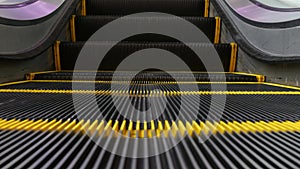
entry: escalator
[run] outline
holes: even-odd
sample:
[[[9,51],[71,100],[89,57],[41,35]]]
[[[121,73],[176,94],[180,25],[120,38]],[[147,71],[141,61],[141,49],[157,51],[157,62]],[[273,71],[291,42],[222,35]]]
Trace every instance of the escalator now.
[[[300,88],[296,87],[266,82],[266,77],[262,75],[236,72],[236,64],[238,57],[237,43],[221,43],[221,18],[217,16],[209,16],[209,1],[205,0],[152,0],[82,0],[80,12],[70,17],[70,41],[58,39],[53,46],[53,54],[55,70],[42,72],[34,72],[25,75],[26,80],[0,84],[0,114],[1,168],[299,168],[300,106]],[[190,22],[205,34],[209,42],[193,41],[186,44],[168,36],[151,33],[135,35],[116,43],[106,39],[102,41],[91,41],[90,37],[107,24],[123,16],[138,12],[162,12],[176,15]],[[118,66],[128,56],[138,51],[153,48],[165,50],[172,52],[188,65],[192,73],[175,69],[167,70],[148,69],[135,73],[135,65],[119,71]],[[106,54],[97,71],[88,66],[76,67],[77,59],[82,55],[82,48],[95,49],[116,44]],[[190,48],[202,51],[214,49],[223,67],[223,72],[208,72],[205,65]],[[152,17],[142,16],[140,17],[128,17],[126,22],[132,24],[144,21],[154,25],[162,21],[171,24],[175,22],[176,17]]]

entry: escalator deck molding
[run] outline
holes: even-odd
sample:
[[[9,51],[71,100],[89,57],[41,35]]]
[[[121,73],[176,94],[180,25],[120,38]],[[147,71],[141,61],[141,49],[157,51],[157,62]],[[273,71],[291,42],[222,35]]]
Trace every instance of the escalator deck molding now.
[[[46,120],[20,120],[14,119],[10,120],[0,119],[0,130],[9,131],[39,131],[58,132],[86,133],[93,134],[97,131],[99,136],[105,133],[108,137],[113,132],[117,135],[118,132],[125,136],[129,133],[132,138],[144,138],[159,137],[162,133],[166,136],[175,136],[179,133],[183,136],[187,134],[191,136],[198,136],[202,133],[208,134],[211,133],[213,134],[238,133],[275,132],[300,132],[300,121],[293,122],[289,121],[280,122],[278,121],[266,122],[262,121],[254,122],[247,121],[243,122],[239,122],[235,121],[231,122],[226,122],[222,121],[213,123],[208,121],[204,122],[198,122],[194,121],[185,123],[181,121],[176,122],[162,121],[158,121],[158,125],[156,128],[153,121],[151,121],[151,127],[147,129],[147,122],[142,123],[138,120],[134,129],[132,120],[130,121],[127,128],[125,119],[122,123],[110,120],[108,122],[95,120],[96,121],[86,120],[88,121],[80,120],[82,121],[70,120],[65,121],[59,120],[54,120],[50,121]],[[145,126],[141,130],[141,125]]]

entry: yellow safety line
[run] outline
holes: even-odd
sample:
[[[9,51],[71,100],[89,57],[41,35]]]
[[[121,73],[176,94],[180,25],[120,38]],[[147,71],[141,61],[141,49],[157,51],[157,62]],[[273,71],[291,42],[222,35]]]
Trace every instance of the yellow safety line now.
[[[205,4],[204,17],[208,17],[209,16],[209,12],[210,0],[205,0]]]
[[[59,47],[61,42],[60,41],[56,41],[56,43],[54,45],[54,52],[55,66],[56,70],[59,71],[61,70],[60,54],[60,50]]]
[[[218,122],[212,122],[208,121],[202,122],[190,121],[192,122],[172,121],[170,124],[169,121],[158,121],[157,129],[151,121],[151,128],[147,129],[147,122],[141,123],[138,121],[134,129],[133,124],[131,120],[127,129],[126,126],[126,120],[122,122],[109,120],[108,122],[102,120],[100,123],[98,120],[93,121],[87,120],[88,121],[81,120],[80,122],[68,120],[64,122],[56,120],[49,121],[40,119],[41,120],[18,120],[14,119],[10,120],[0,119],[0,130],[16,131],[50,131],[61,132],[86,133],[93,134],[97,132],[99,136],[103,133],[108,137],[114,131],[114,136],[121,135],[133,138],[145,138],[160,137],[163,132],[165,137],[173,136],[176,137],[178,133],[182,136],[186,135],[195,136],[201,135],[203,133],[207,134],[211,133],[214,134],[237,133],[278,132],[300,132],[300,120],[295,122],[289,121],[280,122],[276,121],[267,122],[263,121],[251,122],[252,121],[237,122],[239,121],[227,122],[222,121]],[[139,128],[144,124],[144,129]],[[130,135],[126,134],[130,133]]]
[[[82,5],[81,14],[82,16],[86,16],[86,0],[82,0],[81,7]]]
[[[231,54],[230,65],[229,72],[234,72],[236,68],[237,51],[237,44],[235,43],[230,43],[231,47]]]
[[[300,87],[292,86],[285,85],[272,83],[266,82],[268,83],[263,83],[266,85],[278,87],[285,88],[289,89],[300,90]]]
[[[26,80],[22,81],[12,82],[0,84],[0,88],[2,86],[6,86],[11,85],[20,84],[32,82],[39,83],[70,83],[74,82],[89,83],[95,83],[114,84],[129,84],[133,82],[131,81],[94,81],[74,80],[76,81],[68,80]],[[140,85],[144,85],[161,84],[265,84],[261,82],[177,82],[159,81],[155,81],[151,84],[138,84]],[[268,83],[269,85],[272,83]]]
[[[240,72],[232,72],[232,74],[244,75],[251,76],[255,76],[256,77],[258,82],[265,82],[265,76],[263,75],[255,74]]]
[[[265,80],[265,76],[261,75],[248,73],[242,72],[199,72],[195,71],[191,73],[204,73],[221,74],[237,74],[249,76],[255,76],[257,78],[258,82],[264,82]],[[73,70],[62,70],[60,71],[46,71],[42,72],[30,73],[31,74],[37,75],[38,74],[42,74],[58,72],[68,72],[72,73],[73,72],[95,72],[93,73],[100,72],[114,72],[112,71],[95,71],[77,70],[71,71]],[[180,73],[190,73],[192,72],[182,71],[171,71],[169,72]],[[131,72],[129,71],[122,71],[125,72]],[[32,79],[26,79],[29,80],[34,80]]]
[[[81,83],[100,83],[109,84],[113,83],[122,84],[134,84],[135,81],[101,81],[83,80],[29,80],[24,82],[43,83]],[[262,82],[203,82],[199,81],[195,82],[183,81],[176,82],[166,81],[154,81],[150,83],[152,84],[139,84],[137,83],[137,85],[144,85],[163,84],[167,84],[165,85],[172,84],[240,84],[242,85],[247,84],[254,85],[261,84],[265,84]]]
[[[215,31],[215,36],[214,43],[217,44],[220,42],[220,38],[221,26],[221,18],[219,17],[215,17],[216,22]]]
[[[26,75],[26,79],[29,80],[34,80],[35,75],[40,74],[51,73],[56,72],[60,72],[58,71],[54,70],[56,71],[47,71],[39,72],[29,73]]]
[[[70,26],[71,40],[72,42],[76,42],[76,34],[75,25],[75,21],[76,15],[72,15],[70,21]]]
[[[33,72],[33,74],[38,75],[36,74],[40,74],[51,73],[59,72],[61,71],[53,70],[51,70],[49,71],[36,72]]]
[[[150,91],[146,90],[142,91],[137,91],[133,90],[135,91],[130,91],[129,94],[133,96],[148,97],[159,97],[164,95],[165,96],[186,95],[299,95],[300,91]],[[126,90],[72,90],[54,90],[34,89],[0,89],[0,93],[38,93],[59,94],[88,94],[107,95],[111,95],[128,96],[128,91]]]
[[[215,74],[238,74],[252,76],[256,76],[259,74],[254,74],[243,72],[211,72],[195,71],[190,71],[192,72],[186,71],[169,71],[167,72],[174,73],[206,73],[210,74],[208,73]],[[68,73],[77,72],[90,72],[94,73],[98,72],[102,73],[100,72],[107,72],[112,73],[110,72],[117,73],[119,72],[109,71],[111,70],[103,71],[105,70],[94,71],[90,70],[92,71],[86,70],[62,70],[58,71],[54,70],[56,71],[52,71],[38,72],[34,74],[40,74],[56,72],[70,72]],[[162,72],[156,71],[148,71],[152,73],[156,73],[156,72],[160,73]],[[119,71],[122,72],[133,72],[131,71]]]
[[[24,81],[11,82],[0,84],[1,87],[4,86],[12,85],[25,83],[29,81],[26,81],[28,80]]]

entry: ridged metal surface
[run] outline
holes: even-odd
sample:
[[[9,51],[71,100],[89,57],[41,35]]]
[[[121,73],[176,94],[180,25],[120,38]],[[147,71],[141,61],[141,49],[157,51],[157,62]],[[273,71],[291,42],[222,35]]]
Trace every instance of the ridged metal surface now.
[[[126,84],[127,83],[121,84],[117,83],[112,85],[108,83],[94,82],[93,81],[89,82],[73,82],[71,81],[67,82],[61,81],[63,82],[32,82],[30,81],[19,84],[9,85],[0,87],[0,89],[32,89],[55,90],[72,90],[72,86],[74,83],[77,87],[73,89],[82,90],[90,90],[90,85],[95,83],[95,90],[119,90],[128,93],[130,89],[134,93],[140,92],[147,93],[154,90],[173,91],[194,91],[195,87],[197,88],[197,91],[211,91],[212,84],[206,83],[201,83],[193,85],[189,84],[163,84],[157,83],[147,82],[143,84],[143,82],[133,82]],[[300,91],[295,89],[290,89],[263,84],[255,83],[246,84],[240,83],[219,84],[213,84],[216,91],[224,91],[225,88],[228,91]],[[127,86],[129,86],[129,90],[125,91]],[[226,86],[226,88],[223,87]]]
[[[184,81],[220,81],[245,82],[256,82],[260,79],[264,79],[264,76],[260,75],[254,75],[243,73],[216,73],[212,72],[208,74],[209,73],[202,72],[204,73],[198,72],[187,73],[181,72],[168,72],[168,74],[161,72],[142,72],[137,74],[137,75],[132,72],[74,72],[69,72],[63,71],[65,72],[52,72],[36,73],[32,73],[32,80],[72,80],[73,78],[77,80],[112,80],[112,78],[122,81],[140,80],[141,81],[174,81],[174,76],[177,80]],[[227,78],[225,79],[221,76],[223,75]],[[31,74],[28,74],[29,78]]]
[[[283,133],[279,132],[274,133],[270,132],[264,133],[243,133],[239,134],[235,133],[231,134],[226,133],[213,135],[203,144],[199,143],[206,135],[204,134],[200,137],[196,137],[186,136],[183,141],[169,151],[159,155],[147,158],[127,158],[112,154],[102,149],[85,135],[69,133],[45,132],[1,131],[0,135],[2,142],[2,153],[1,167],[6,168],[89,168],[170,168],[299,168],[299,162],[297,157],[299,154],[299,142],[300,132],[287,132]],[[109,141],[114,143],[117,148],[117,138],[108,139],[102,138],[102,141]],[[135,147],[132,145],[122,145],[123,149]],[[160,141],[165,141],[169,138],[160,138]],[[140,147],[136,147],[136,151],[139,151]],[[157,144],[156,147],[164,146]]]
[[[50,120],[57,119],[61,119],[65,120],[70,119],[80,119],[91,120],[100,119],[100,115],[104,116],[106,120],[126,120],[116,109],[113,104],[111,95],[97,95],[96,97],[102,113],[96,111],[95,107],[88,107],[92,95],[86,94],[78,94],[82,101],[79,106],[82,110],[76,113],[75,113],[71,94],[54,94],[22,93],[1,93],[0,95],[1,101],[0,118],[5,119],[46,119]],[[259,120],[270,121],[274,120],[283,121],[287,120],[296,121],[300,119],[300,99],[299,95],[227,95],[227,100],[224,112],[221,119],[224,121],[261,121]],[[178,103],[180,96],[167,96],[167,100],[169,105],[164,112],[158,119],[162,121],[167,120],[174,120],[179,114],[183,115],[183,120],[197,120],[202,121],[206,120],[211,101],[211,95],[200,95],[200,109],[196,112],[197,116],[196,119],[190,119],[189,114],[195,112],[180,112]],[[131,97],[138,110],[145,110],[147,107],[147,99],[140,97]],[[192,101],[198,98],[192,95],[187,97]],[[212,108],[217,110],[219,108],[217,103]],[[128,115],[135,113],[133,112],[124,112]],[[159,96],[154,100],[160,101]],[[124,96],[116,96],[121,98]],[[151,112],[154,114],[157,112]]]

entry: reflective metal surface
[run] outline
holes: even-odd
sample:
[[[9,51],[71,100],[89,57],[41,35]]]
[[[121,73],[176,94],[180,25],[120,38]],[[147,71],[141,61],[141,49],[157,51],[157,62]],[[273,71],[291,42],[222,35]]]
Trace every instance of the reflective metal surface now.
[[[293,8],[300,8],[300,1],[298,0],[253,0],[258,2],[260,3],[271,7],[278,8],[286,9]]]
[[[264,23],[276,23],[287,22],[300,19],[300,11],[292,12],[283,12],[271,10],[258,6],[252,2],[248,0],[225,0],[225,1],[230,8],[238,14],[243,17],[247,19],[255,22]]]
[[[0,5],[10,5],[22,3],[27,1],[29,0],[0,0]]]
[[[0,17],[2,18],[14,20],[18,20],[22,21],[39,19],[51,14],[55,11],[63,4],[65,0],[38,0],[34,2],[29,4],[20,6],[5,8],[0,6]],[[0,5],[1,3],[4,7],[5,2],[7,6],[9,2],[7,1],[0,0]],[[19,1],[22,5],[22,2],[25,3],[28,1],[23,0],[25,1]],[[9,6],[10,5],[12,5],[13,1],[8,1],[10,2]],[[14,0],[15,3],[18,0]]]

